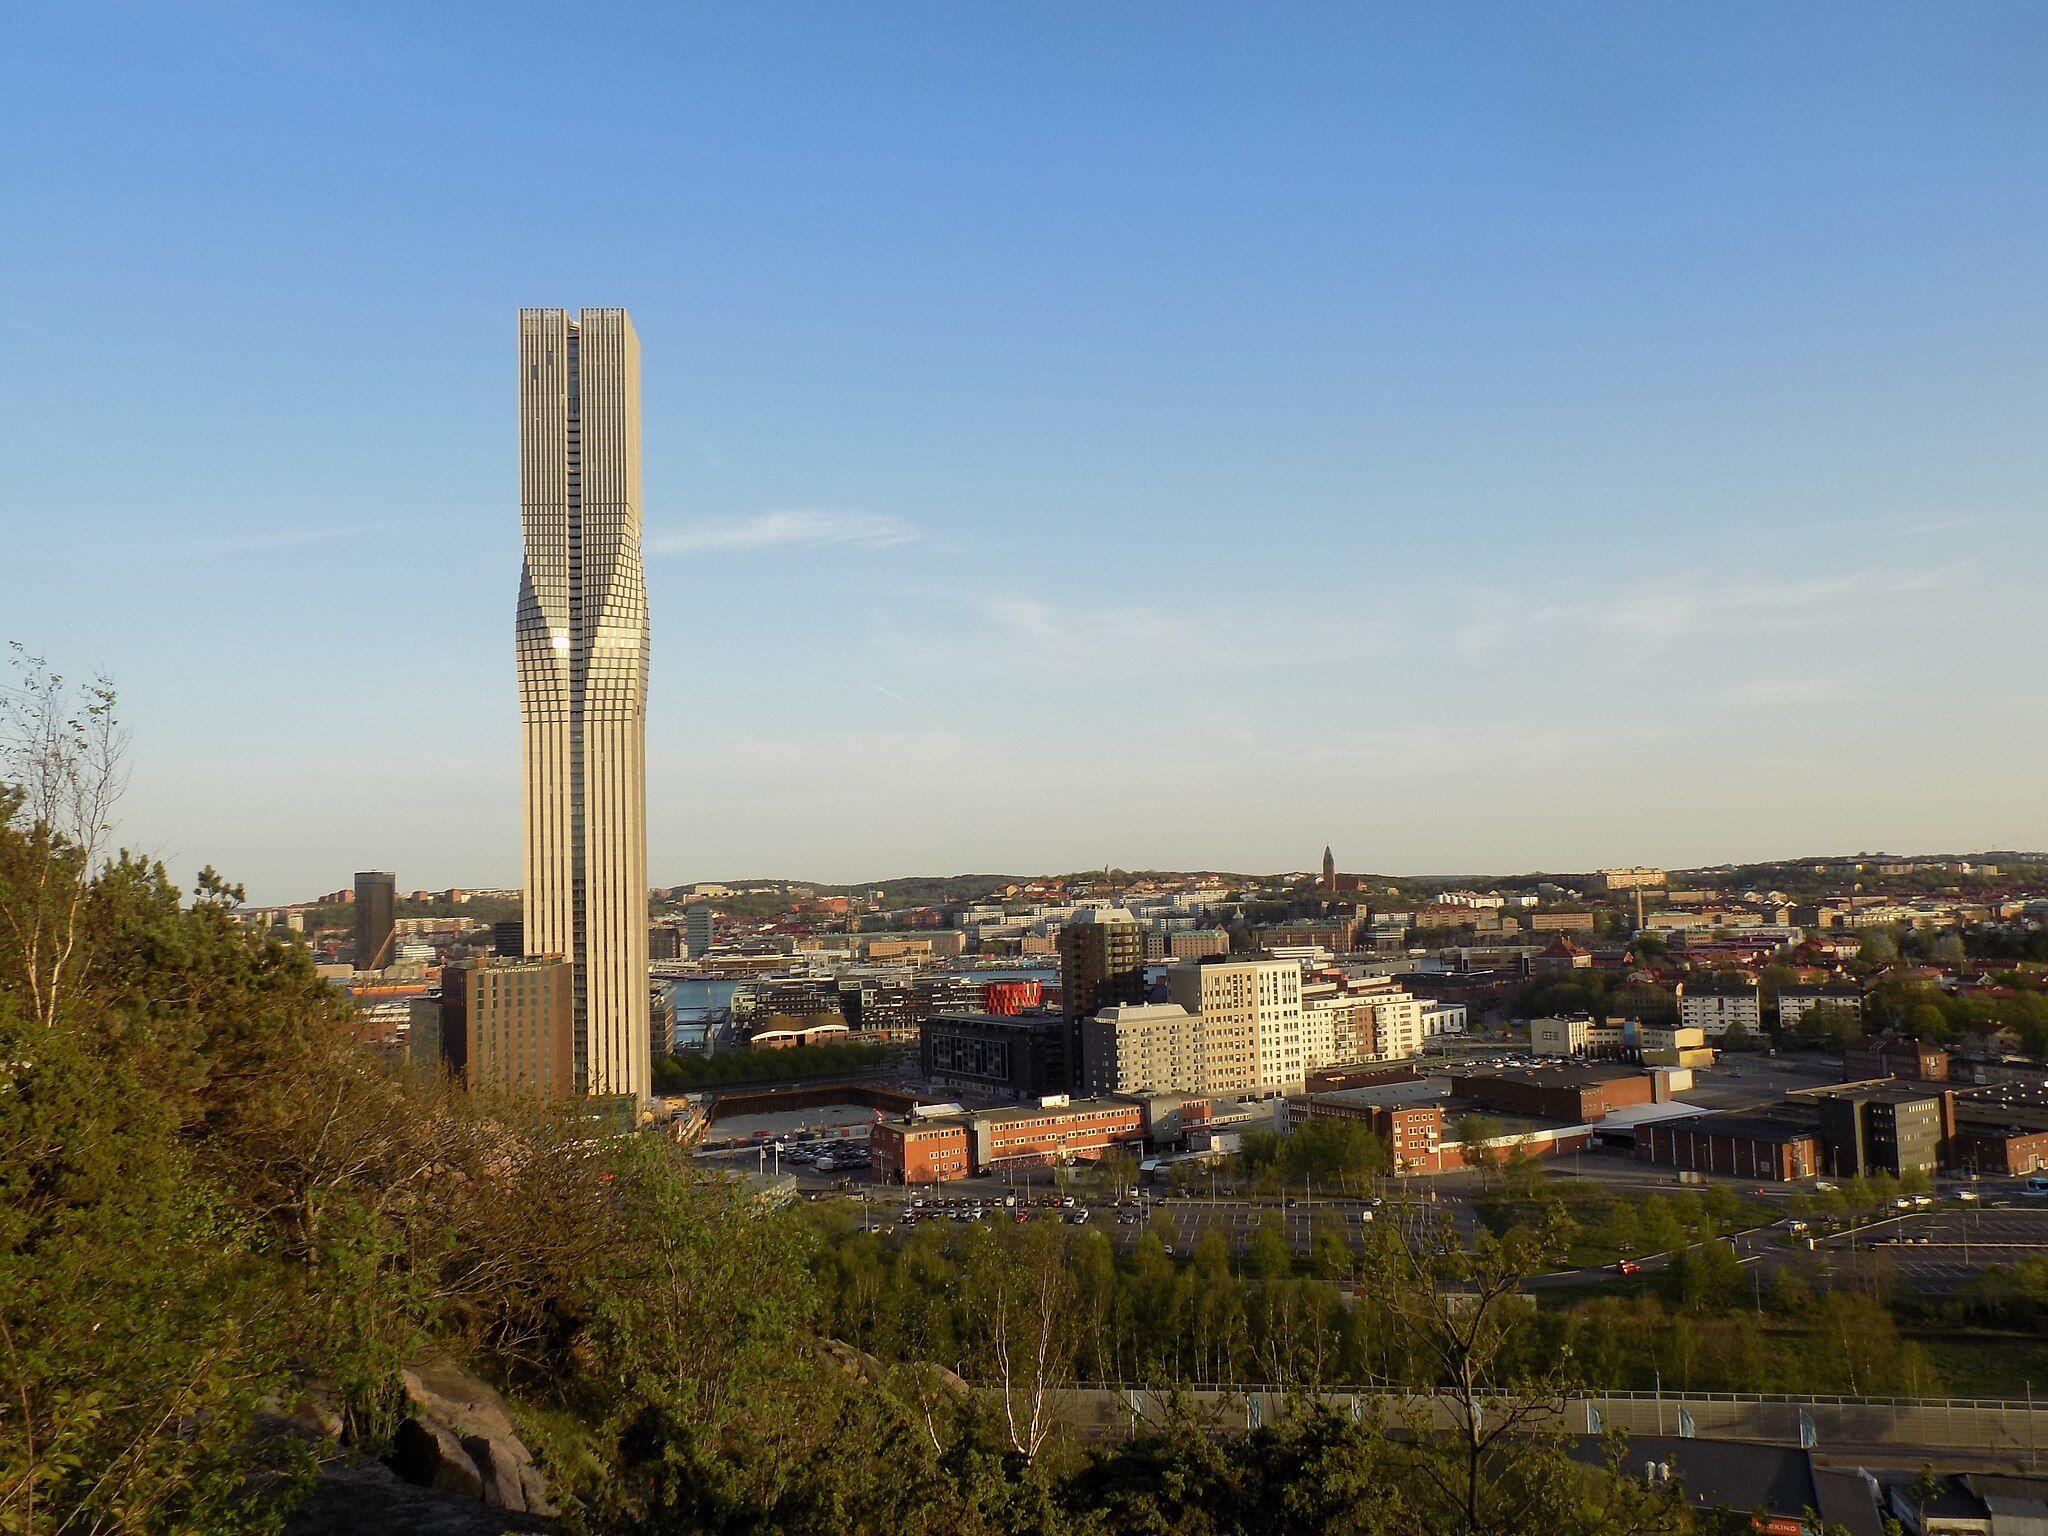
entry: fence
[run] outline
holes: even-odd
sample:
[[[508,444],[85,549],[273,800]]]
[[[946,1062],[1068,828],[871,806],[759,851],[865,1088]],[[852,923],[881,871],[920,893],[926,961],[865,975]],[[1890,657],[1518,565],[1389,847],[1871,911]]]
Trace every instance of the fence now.
[[[1886,1399],[1837,1396],[1769,1396],[1748,1394],[1611,1392],[1572,1395],[1556,1400],[1540,1427],[1574,1434],[1614,1428],[1632,1436],[1679,1435],[1850,1450],[1931,1449],[1966,1452],[2039,1467],[2048,1451],[2048,1404],[2025,1399]],[[1122,1430],[1161,1413],[1170,1395],[1145,1387],[1095,1385],[1067,1389],[1059,1394],[1059,1415],[1077,1428],[1099,1432]],[[1271,1422],[1304,1396],[1273,1386],[1190,1387],[1182,1394],[1198,1415],[1218,1424],[1239,1427]],[[1457,1408],[1452,1400],[1373,1388],[1323,1390],[1313,1396],[1338,1411],[1406,1420],[1420,1417],[1440,1430],[1454,1426]],[[1483,1419],[1489,1403],[1522,1402],[1504,1395],[1479,1399]]]

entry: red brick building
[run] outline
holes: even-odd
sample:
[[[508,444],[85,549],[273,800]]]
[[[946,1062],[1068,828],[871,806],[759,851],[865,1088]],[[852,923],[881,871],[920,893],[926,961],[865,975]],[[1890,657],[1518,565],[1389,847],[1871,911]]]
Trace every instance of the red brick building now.
[[[1145,1111],[1138,1102],[1107,1099],[1070,1101],[1058,1097],[1037,1105],[921,1119],[881,1121],[872,1128],[870,1139],[874,1170],[884,1182],[923,1184],[1017,1169],[1099,1159],[1110,1146],[1142,1146],[1145,1138]]]
[[[1844,1081],[1857,1082],[1880,1078],[1897,1078],[1922,1081],[1948,1081],[1951,1075],[1949,1057],[1945,1050],[1921,1042],[1893,1037],[1877,1037],[1845,1046],[1843,1070]]]
[[[1637,1127],[1636,1153],[1639,1160],[1689,1170],[1784,1182],[1816,1176],[1821,1167],[1821,1141],[1818,1126],[1748,1114],[1709,1114],[1646,1123]]]
[[[1991,1090],[1957,1098],[1954,1102],[1948,1161],[1955,1168],[1993,1176],[2016,1177],[2048,1168],[2048,1099],[2039,1095]]]
[[[1289,1102],[1289,1114],[1295,1125],[1316,1117],[1360,1121],[1388,1147],[1394,1174],[1439,1171],[1439,1152],[1446,1115],[1440,1103],[1387,1105],[1353,1102],[1340,1098],[1314,1096]]]
[[[969,1170],[967,1125],[961,1118],[937,1120],[880,1121],[872,1127],[869,1142],[873,1169],[880,1181],[911,1185],[934,1183],[968,1176]]]
[[[1455,1075],[1451,1081],[1451,1094],[1489,1110],[1544,1119],[1572,1122],[1597,1121],[1616,1109],[1656,1101],[1656,1076],[1626,1068],[1574,1064],[1516,1070],[1474,1072]]]

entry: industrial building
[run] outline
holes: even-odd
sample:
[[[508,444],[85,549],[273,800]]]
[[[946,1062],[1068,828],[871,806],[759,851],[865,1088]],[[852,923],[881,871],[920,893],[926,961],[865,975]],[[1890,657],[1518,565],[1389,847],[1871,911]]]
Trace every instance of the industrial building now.
[[[1621,1066],[1561,1063],[1525,1069],[1472,1070],[1454,1075],[1451,1080],[1452,1095],[1493,1111],[1577,1124],[1598,1121],[1616,1109],[1668,1099],[1656,1075]]]
[[[1738,1112],[1700,1115],[1642,1123],[1636,1127],[1636,1154],[1639,1160],[1687,1170],[1785,1182],[1816,1176],[1821,1167],[1822,1145],[1818,1126],[1811,1118],[1801,1119],[1764,1113]]]
[[[1829,1172],[1850,1178],[1880,1173],[1901,1176],[1910,1173],[1932,1174],[1940,1163],[1948,1125],[1948,1103],[1942,1095],[1887,1085],[1855,1088],[1815,1096],[1821,1137]]]

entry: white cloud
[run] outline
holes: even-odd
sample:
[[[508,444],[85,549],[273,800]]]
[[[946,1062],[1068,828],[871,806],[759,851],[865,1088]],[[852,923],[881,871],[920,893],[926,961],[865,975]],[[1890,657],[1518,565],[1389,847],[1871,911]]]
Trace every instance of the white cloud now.
[[[1533,621],[1604,630],[1656,645],[1689,637],[1729,636],[1744,628],[1751,633],[1821,628],[1853,621],[1895,622],[1899,605],[1956,586],[1967,568],[1960,561],[1945,566],[1901,571],[1861,570],[1837,575],[1781,579],[1724,579],[1689,577],[1610,597],[1541,606],[1528,615]]]
[[[920,537],[917,529],[905,520],[889,514],[815,510],[787,510],[735,518],[702,520],[646,538],[647,553],[661,555],[834,546],[890,547],[910,543]]]

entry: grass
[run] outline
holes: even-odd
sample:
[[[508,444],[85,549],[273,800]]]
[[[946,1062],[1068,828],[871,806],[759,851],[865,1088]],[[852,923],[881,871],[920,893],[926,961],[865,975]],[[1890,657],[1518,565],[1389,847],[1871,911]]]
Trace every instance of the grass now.
[[[2048,1403],[2048,1339],[2025,1333],[1962,1333],[1952,1330],[1913,1330],[1910,1335],[1928,1354],[1949,1393],[1961,1397],[2023,1397],[2030,1381],[2037,1396]]]
[[[1583,1184],[1545,1183],[1526,1188],[1503,1188],[1476,1193],[1471,1201],[1481,1220],[1495,1233],[1538,1222],[1547,1210],[1560,1211],[1567,1220],[1564,1264],[1586,1269],[1725,1235],[1773,1221],[1780,1214],[1769,1205],[1717,1188],[1711,1195],[1692,1193],[1639,1195]]]

